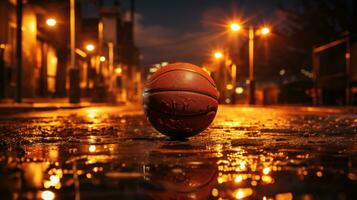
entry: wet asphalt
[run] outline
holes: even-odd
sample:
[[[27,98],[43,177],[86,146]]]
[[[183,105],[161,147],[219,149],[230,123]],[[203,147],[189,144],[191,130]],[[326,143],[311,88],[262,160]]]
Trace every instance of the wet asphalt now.
[[[0,199],[182,199],[275,199],[279,200],[300,199],[306,200],[319,199],[357,199],[357,114],[349,110],[341,108],[319,108],[292,106],[270,107],[220,106],[216,118],[209,128],[200,134],[185,140],[173,140],[157,132],[147,121],[139,104],[113,107],[105,106],[77,109],[19,113],[0,116]]]

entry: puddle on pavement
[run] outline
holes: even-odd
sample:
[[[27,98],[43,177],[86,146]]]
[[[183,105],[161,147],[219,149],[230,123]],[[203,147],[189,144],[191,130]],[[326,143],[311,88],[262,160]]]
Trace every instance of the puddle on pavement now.
[[[100,199],[113,199],[117,197],[121,199],[275,199],[279,200],[292,199],[352,199],[356,196],[357,180],[357,158],[340,152],[326,152],[322,149],[278,149],[270,150],[248,147],[242,147],[227,149],[221,145],[209,146],[203,149],[191,148],[183,145],[176,149],[174,144],[161,147],[152,146],[141,150],[131,145],[108,144],[94,145],[47,145],[32,145],[25,148],[22,156],[18,155],[16,151],[1,156],[1,173],[0,177],[2,198],[7,199]]]
[[[209,130],[198,136],[186,141],[171,141],[156,133],[147,123],[142,114],[120,116],[111,114],[99,116],[95,111],[86,111],[88,117],[81,117],[76,115],[25,119],[1,120],[1,132],[5,138],[0,145],[0,199],[42,199],[46,200],[59,199],[254,199],[266,200],[271,199],[281,200],[300,199],[304,200],[323,199],[355,199],[357,195],[357,143],[349,138],[334,140],[311,136],[304,136],[305,131],[292,131],[296,136],[280,134],[287,127],[275,126],[276,120],[267,119],[264,127],[253,122],[250,129],[244,121],[229,123],[220,117]],[[311,137],[323,143],[308,143]],[[237,128],[227,132],[221,129],[230,129],[229,125]]]

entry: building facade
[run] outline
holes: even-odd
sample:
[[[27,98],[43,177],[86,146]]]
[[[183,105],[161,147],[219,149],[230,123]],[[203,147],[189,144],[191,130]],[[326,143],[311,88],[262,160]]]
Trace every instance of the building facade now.
[[[22,96],[25,98],[44,97],[63,96],[66,94],[66,78],[65,78],[67,58],[66,35],[65,36],[66,28],[52,27],[46,25],[46,19],[51,16],[57,15],[50,10],[60,3],[65,11],[66,4],[61,2],[51,1],[47,4],[42,5],[39,1],[28,1],[23,4],[22,21]],[[16,48],[16,31],[17,27],[16,20],[16,1],[11,0],[7,1],[0,1],[1,18],[0,23],[1,28],[0,33],[1,40],[0,75],[1,80],[0,93],[0,98],[10,98],[14,97],[14,93],[16,86],[16,67],[17,63]],[[65,21],[65,17],[60,19],[60,21]]]
[[[138,101],[141,95],[141,71],[139,65],[139,51],[134,42],[133,26],[134,14],[129,19],[125,18],[119,1],[79,1],[76,4],[76,65],[79,69],[81,96],[94,97],[99,95],[102,99],[110,97],[124,101],[129,100]],[[45,3],[40,0],[29,0],[23,3],[22,24],[22,96],[26,98],[49,97],[65,97],[69,90],[69,20],[69,1],[49,0]],[[17,29],[16,18],[16,0],[5,0],[0,2],[0,98],[13,98],[17,87],[16,72],[17,61],[16,50],[16,33]],[[96,47],[90,52],[85,48],[89,43]],[[47,20],[51,18],[56,20],[55,25],[48,25]],[[89,12],[97,13],[94,17],[89,18],[84,15]],[[93,6],[88,11],[87,6]]]
[[[132,8],[129,19],[127,19],[119,1],[98,1],[91,3],[82,4],[84,12],[91,10],[96,11],[82,20],[82,29],[83,41],[80,42],[83,46],[90,41],[96,46],[94,56],[98,62],[94,62],[92,66],[96,75],[94,79],[88,81],[94,83],[93,88],[94,98],[99,95],[95,94],[101,90],[100,85],[105,85],[107,97],[113,101],[140,101],[141,98],[142,84],[140,62],[140,53],[134,41],[134,15],[133,6],[134,2],[131,2]]]

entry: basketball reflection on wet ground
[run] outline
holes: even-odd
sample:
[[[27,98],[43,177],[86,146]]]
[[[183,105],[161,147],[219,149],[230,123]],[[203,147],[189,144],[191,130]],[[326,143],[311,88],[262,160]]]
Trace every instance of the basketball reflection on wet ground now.
[[[116,108],[112,107],[102,107],[73,110],[45,112],[37,112],[0,117],[1,148],[0,157],[0,191],[2,199],[187,199],[354,199],[357,194],[357,115],[338,109],[322,109],[302,107],[238,107],[220,106],[216,119],[208,130],[187,140],[173,141],[155,131],[147,122],[139,106],[130,105]]]

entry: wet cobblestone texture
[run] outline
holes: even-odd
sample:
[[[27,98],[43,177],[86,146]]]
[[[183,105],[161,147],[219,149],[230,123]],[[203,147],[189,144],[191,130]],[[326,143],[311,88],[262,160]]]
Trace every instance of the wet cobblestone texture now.
[[[357,199],[357,115],[342,109],[299,107],[268,107],[220,106],[217,117],[209,129],[198,135],[187,140],[173,141],[154,130],[147,122],[140,106],[130,105],[117,107],[95,107],[73,110],[61,110],[0,116],[0,191],[1,199],[181,199],[275,199],[279,200],[300,199],[306,200],[317,199]]]

